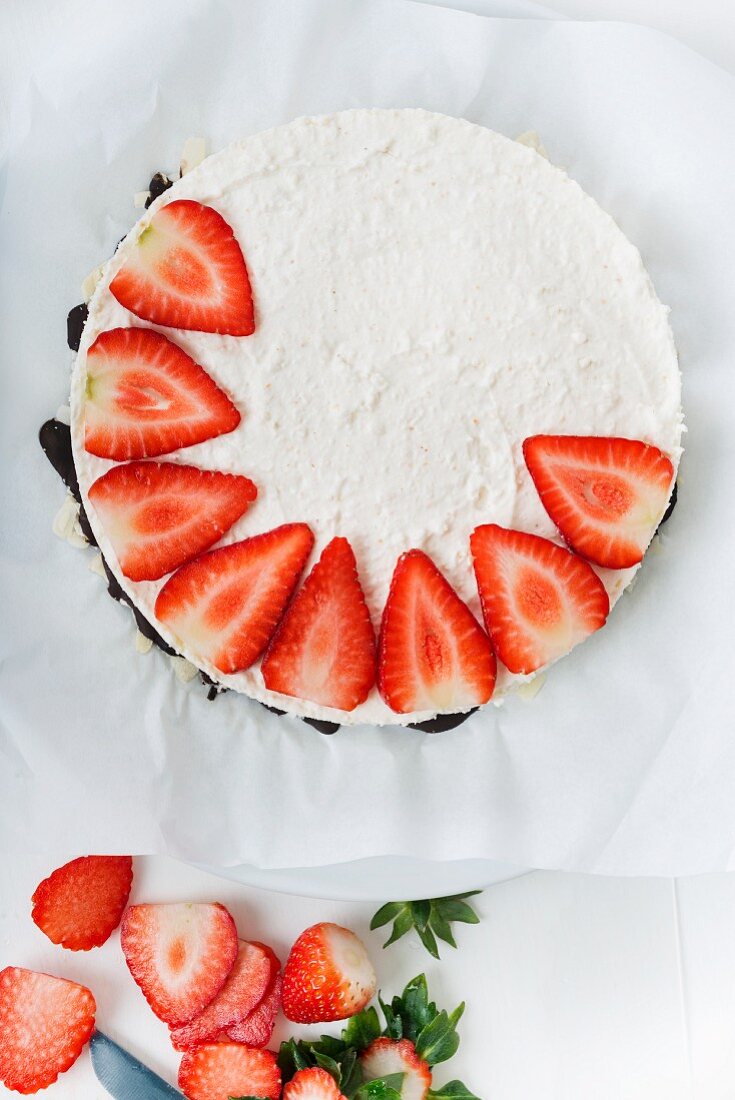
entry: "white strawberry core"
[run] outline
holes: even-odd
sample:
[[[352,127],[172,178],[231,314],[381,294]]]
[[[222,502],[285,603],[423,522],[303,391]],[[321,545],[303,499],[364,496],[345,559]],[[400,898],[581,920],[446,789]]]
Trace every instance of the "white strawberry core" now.
[[[366,597],[377,628],[397,557],[409,548],[424,549],[480,617],[467,540],[474,526],[491,522],[557,538],[526,470],[520,448],[525,437],[539,433],[621,435],[654,443],[678,462],[681,427],[679,371],[667,317],[635,250],[612,220],[563,173],[532,150],[480,127],[424,111],[356,111],[304,120],[247,139],[202,162],[155,202],[110,262],[92,300],[72,384],[73,443],[82,494],[110,464],[86,454],[82,443],[86,348],[102,329],[138,323],[111,295],[108,282],[135,252],[155,263],[163,246],[152,234],[137,243],[152,214],[174,199],[191,198],[212,205],[230,224],[244,252],[253,288],[257,331],[245,338],[172,330],[166,333],[214,377],[243,413],[236,431],[181,451],[173,459],[247,475],[259,486],[258,501],[223,540],[228,542],[296,520],[309,523],[316,537],[313,561],[334,535],[347,536],[355,550]],[[184,647],[184,654],[221,683],[285,710],[351,724],[419,721],[432,711],[395,716],[375,691],[350,714],[266,691],[259,667],[225,677]],[[158,585],[125,581],[94,508],[89,519],[113,570],[144,615],[152,619]],[[634,575],[629,569],[603,577],[613,602]],[[495,698],[518,681],[501,668]]]
[[[349,989],[349,994],[357,998],[365,997],[368,1001],[375,993],[377,980],[374,969],[363,944],[352,932],[337,926],[329,926],[325,931],[331,957],[335,967],[339,972]]]

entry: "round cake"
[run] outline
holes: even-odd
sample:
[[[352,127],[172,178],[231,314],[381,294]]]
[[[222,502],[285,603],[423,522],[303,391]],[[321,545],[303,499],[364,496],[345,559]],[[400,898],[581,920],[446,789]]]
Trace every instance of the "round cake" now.
[[[534,150],[475,124],[419,110],[353,110],[295,122],[245,139],[206,159],[157,198],[119,246],[94,292],[71,382],[72,448],[83,504],[104,558],[130,600],[172,647],[218,683],[286,712],[340,723],[407,724],[497,700],[542,665],[510,659],[494,627],[500,574],[492,572],[480,602],[478,556],[499,531],[539,537],[521,548],[531,556],[549,539],[579,570],[569,584],[603,584],[601,623],[638,568],[636,556],[600,557],[569,533],[545,474],[560,439],[606,450],[620,469],[656,460],[660,490],[653,496],[640,556],[665,511],[681,449],[680,375],[666,308],[659,302],[637,251],[609,216],[566,175]],[[289,677],[283,653],[302,639],[308,603],[312,618],[336,591],[318,571],[278,654],[267,656],[325,548],[323,574],[354,568],[330,611],[337,625],[339,600],[359,619],[360,590],[379,642],[375,681],[353,695],[301,688],[307,674]],[[446,606],[454,638],[494,643],[492,687],[424,694],[394,689],[402,674],[391,649],[412,598]],[[247,622],[247,658],[219,660],[201,623],[192,610],[204,582],[195,567],[232,569],[242,591],[241,565],[219,551],[237,543],[250,572],[261,561],[270,594],[281,584],[277,616],[265,629]],[[200,515],[211,505],[209,535],[167,557],[172,505],[149,506],[138,543],[126,508],[166,474],[175,496],[189,484]],[[157,388],[135,374],[136,355],[144,365],[162,361],[189,434],[159,435],[151,427],[162,398]],[[113,445],[107,386],[127,395],[125,430]],[[338,679],[366,638],[365,618],[334,658],[333,675]],[[294,563],[288,585],[271,568],[275,544]],[[131,448],[130,422],[138,409],[147,426]],[[464,640],[449,648],[462,666]],[[207,290],[201,311],[195,299],[199,284]],[[148,305],[154,270],[156,309]],[[350,701],[342,706],[324,706],[324,698]],[[233,603],[225,591],[217,615]],[[321,621],[324,637],[340,633]]]

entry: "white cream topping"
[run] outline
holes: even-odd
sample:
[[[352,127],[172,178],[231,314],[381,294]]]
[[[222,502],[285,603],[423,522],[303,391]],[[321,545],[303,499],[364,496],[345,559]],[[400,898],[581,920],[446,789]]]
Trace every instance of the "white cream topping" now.
[[[254,294],[257,332],[245,338],[162,329],[216,379],[243,412],[242,424],[232,433],[164,457],[169,460],[245,474],[258,484],[259,499],[222,541],[231,542],[289,521],[306,521],[317,536],[313,562],[331,537],[344,534],[355,548],[366,597],[377,629],[396,558],[416,546],[428,552],[479,618],[468,538],[477,523],[492,522],[558,538],[522,462],[522,439],[536,433],[621,435],[653,442],[678,462],[682,427],[679,372],[666,309],[657,298],[637,250],[591,198],[537,152],[474,124],[419,110],[357,110],[294,122],[231,145],[193,169],[152,204],[111,259],[95,291],[72,379],[72,437],[79,481],[92,529],[116,578],[150,621],[160,583],[127,581],[86,494],[93,481],[113,465],[84,451],[84,394],[87,348],[101,331],[120,325],[146,325],[116,302],[108,285],[151,216],[172,199],[191,198],[213,205],[231,225],[246,257]],[[266,691],[259,668],[224,676],[156,622],[166,640],[220,683],[289,712],[346,723],[406,723],[431,715],[393,715],[376,691],[350,715]],[[600,572],[614,603],[636,571]],[[501,670],[495,698],[524,679]]]

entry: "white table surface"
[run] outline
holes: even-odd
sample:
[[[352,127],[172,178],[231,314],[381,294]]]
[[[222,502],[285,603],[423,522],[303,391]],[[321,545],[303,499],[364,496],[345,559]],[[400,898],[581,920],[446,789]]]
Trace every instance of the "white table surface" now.
[[[538,872],[495,886],[476,899],[481,925],[457,928],[458,952],[446,948],[442,962],[433,962],[411,937],[383,952],[381,934],[366,930],[374,905],[290,897],[236,885],[159,857],[137,860],[133,900],[220,900],[231,909],[242,934],[271,942],[284,959],[290,943],[306,925],[328,918],[353,927],[367,941],[384,992],[398,991],[407,980],[424,969],[440,1006],[467,1001],[460,1051],[448,1067],[484,1100],[729,1100],[735,1097],[735,947],[735,876],[720,875],[674,881],[609,878]],[[17,963],[88,983],[98,999],[98,1025],[171,1081],[175,1081],[178,1058],[169,1045],[166,1027],[154,1018],[127,972],[116,932],[103,948],[83,955],[55,947],[31,924],[29,899],[37,883],[50,870],[47,859],[3,860],[0,900],[0,964]],[[87,1052],[47,1095],[58,1100],[103,1100],[105,1094],[95,1081]],[[289,1025],[281,1018],[278,1039]],[[0,1097],[13,1096],[0,1086]]]
[[[467,999],[462,1047],[451,1068],[487,1100],[735,1100],[735,876],[719,875],[680,880],[621,880],[535,872],[492,888],[479,899],[482,925],[458,931],[460,950],[436,964],[408,941],[381,953],[378,935],[369,936],[383,989],[392,991],[424,967],[440,1002]],[[172,1081],[177,1059],[167,1042],[166,1029],[153,1018],[126,973],[116,935],[102,950],[81,956],[52,947],[29,921],[29,898],[37,882],[51,869],[43,858],[22,861],[4,858],[0,872],[0,965],[23,964],[89,982],[98,996],[100,1025]],[[373,907],[361,903],[325,902],[274,894],[228,883],[161,857],[138,860],[134,897],[149,900],[213,898],[230,905],[244,934],[267,939],[283,952],[302,927],[319,919],[335,919],[364,932]],[[555,0],[547,6],[572,18],[617,19],[643,23],[668,32],[735,73],[735,4],[726,0]],[[63,2],[51,9],[45,0],[2,0],[0,7],[0,141],[9,89],[32,68],[38,45],[52,36],[54,21],[63,19]],[[49,1094],[59,1100],[102,1100],[86,1054]],[[454,0],[454,6],[481,12],[503,8],[503,0]],[[543,5],[521,0],[529,14],[542,13]],[[15,1095],[0,1087],[0,1097]]]

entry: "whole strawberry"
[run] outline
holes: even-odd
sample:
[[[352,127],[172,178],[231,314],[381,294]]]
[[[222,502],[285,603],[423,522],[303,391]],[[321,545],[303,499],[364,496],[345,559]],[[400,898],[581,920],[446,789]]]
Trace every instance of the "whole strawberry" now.
[[[293,945],[283,974],[283,1011],[290,1021],[304,1023],[317,1023],[345,1019],[363,1010],[375,994],[377,985],[375,972],[363,944],[355,934],[347,929],[332,923],[319,923],[305,930]]]

